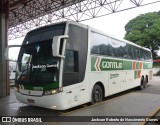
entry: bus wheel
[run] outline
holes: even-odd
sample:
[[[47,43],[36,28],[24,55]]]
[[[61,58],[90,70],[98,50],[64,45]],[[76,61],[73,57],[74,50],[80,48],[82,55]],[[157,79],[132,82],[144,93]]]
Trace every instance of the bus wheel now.
[[[145,87],[145,81],[143,77],[141,79],[140,90],[143,90]]]
[[[146,76],[143,82],[144,82],[144,88],[148,87],[147,86],[147,78]]]
[[[92,102],[90,103],[94,104],[102,101],[103,99],[103,93],[102,89],[99,85],[95,85],[92,91]]]

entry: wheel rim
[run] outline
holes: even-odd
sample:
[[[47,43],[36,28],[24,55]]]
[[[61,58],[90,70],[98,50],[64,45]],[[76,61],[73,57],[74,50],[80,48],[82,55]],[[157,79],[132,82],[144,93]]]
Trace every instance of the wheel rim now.
[[[141,79],[141,83],[140,88],[142,91],[145,87],[144,88],[145,83],[144,85],[144,79]]]
[[[144,82],[144,88],[146,88],[147,84],[147,79],[145,77]]]
[[[96,102],[100,102],[101,100],[101,95],[102,95],[100,91],[100,90],[97,89],[95,92],[94,97],[94,101]]]
[[[141,87],[142,90],[144,87],[142,83],[140,87]]]

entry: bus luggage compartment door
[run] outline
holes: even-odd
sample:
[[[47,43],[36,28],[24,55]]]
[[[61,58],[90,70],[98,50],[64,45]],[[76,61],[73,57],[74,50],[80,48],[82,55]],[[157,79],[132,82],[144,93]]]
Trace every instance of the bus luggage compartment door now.
[[[124,81],[125,83],[125,77],[124,72],[118,72],[114,71],[116,72],[109,73],[109,95],[111,95],[119,92],[123,89],[121,89],[121,83],[122,85]]]

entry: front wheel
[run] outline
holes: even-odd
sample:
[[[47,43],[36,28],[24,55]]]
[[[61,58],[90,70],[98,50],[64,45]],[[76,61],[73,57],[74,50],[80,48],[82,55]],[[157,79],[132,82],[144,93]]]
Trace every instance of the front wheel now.
[[[94,104],[102,101],[103,99],[103,93],[102,89],[99,85],[95,85],[92,91],[92,102],[90,103]]]

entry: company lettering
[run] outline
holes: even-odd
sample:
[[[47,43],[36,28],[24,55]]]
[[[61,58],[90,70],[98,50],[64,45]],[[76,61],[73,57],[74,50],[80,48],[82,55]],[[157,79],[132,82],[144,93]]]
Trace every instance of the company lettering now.
[[[107,69],[111,68],[116,69],[122,69],[122,62],[109,62],[103,61],[102,64],[102,68],[107,68]]]
[[[32,69],[33,70],[35,68],[40,68],[53,67],[58,67],[57,64],[50,65],[48,64],[46,65],[38,65],[34,66],[33,64]]]

